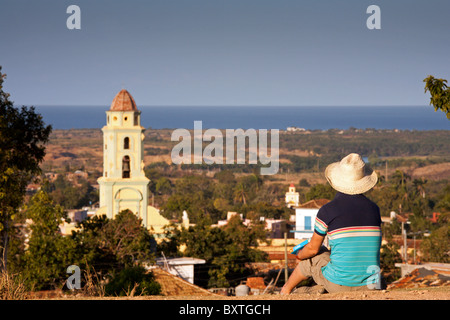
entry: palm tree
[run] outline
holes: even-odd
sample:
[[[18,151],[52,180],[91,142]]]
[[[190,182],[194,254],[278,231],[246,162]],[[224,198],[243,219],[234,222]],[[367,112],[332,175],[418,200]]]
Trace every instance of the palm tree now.
[[[240,182],[235,186],[234,191],[234,200],[238,202],[242,202],[245,206],[246,204],[246,202],[247,192],[246,192],[244,184],[241,182]]]
[[[425,199],[426,193],[425,189],[424,187],[427,182],[427,180],[422,178],[420,179],[414,179],[413,182],[414,189],[416,193],[421,195],[423,199],[424,197]]]
[[[400,186],[402,191],[406,192],[406,183],[410,178],[410,176],[406,174],[402,171],[398,170],[397,169],[391,177],[392,184],[394,185],[397,190]]]

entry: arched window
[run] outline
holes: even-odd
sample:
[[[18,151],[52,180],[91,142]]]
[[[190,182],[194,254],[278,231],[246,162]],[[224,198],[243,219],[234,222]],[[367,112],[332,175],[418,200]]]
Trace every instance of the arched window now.
[[[124,140],[124,149],[129,149],[130,145],[129,144],[130,141],[129,137],[125,137]]]
[[[130,160],[129,156],[124,156],[122,162],[122,178],[130,178]]]

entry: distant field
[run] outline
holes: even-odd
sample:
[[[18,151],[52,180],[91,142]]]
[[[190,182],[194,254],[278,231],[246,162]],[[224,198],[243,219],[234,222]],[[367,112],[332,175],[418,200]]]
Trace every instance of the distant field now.
[[[322,131],[318,130],[305,133],[280,132],[280,172],[271,179],[275,181],[297,181],[306,177],[311,183],[324,182],[322,173],[326,165],[341,158],[351,152],[356,152],[365,157],[369,157],[375,169],[385,172],[387,160],[389,174],[398,168],[407,171],[411,176],[423,177],[430,179],[450,179],[450,131],[401,131],[395,132],[391,130],[334,130]],[[53,171],[58,172],[81,169],[88,171],[92,180],[96,180],[102,173],[102,148],[103,138],[101,129],[73,129],[71,130],[54,130],[47,146],[47,154],[41,168],[46,172]],[[177,143],[171,141],[172,130],[164,129],[149,129],[145,131],[144,150],[144,161],[146,165],[157,162],[164,162],[171,164],[170,152]],[[215,171],[223,169],[223,167],[193,166],[188,169]],[[239,173],[240,166],[232,166]],[[243,169],[247,165],[241,165]]]

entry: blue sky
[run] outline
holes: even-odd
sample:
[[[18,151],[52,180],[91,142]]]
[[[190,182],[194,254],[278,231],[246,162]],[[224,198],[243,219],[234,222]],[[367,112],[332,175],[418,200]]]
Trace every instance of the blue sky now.
[[[412,0],[381,1],[349,0],[345,1],[321,0],[141,0],[118,1],[112,0],[42,0],[38,1],[0,0],[0,25],[1,35],[0,64],[7,75],[5,89],[18,105],[109,105],[117,92],[123,88],[128,89],[140,106],[263,106],[303,106],[428,105],[429,97],[424,91],[423,79],[429,74],[450,80],[450,42],[447,38],[450,30],[450,0]],[[81,7],[81,30],[70,30],[66,28],[67,8],[71,3]],[[368,30],[366,8],[373,3],[381,8],[381,30]]]

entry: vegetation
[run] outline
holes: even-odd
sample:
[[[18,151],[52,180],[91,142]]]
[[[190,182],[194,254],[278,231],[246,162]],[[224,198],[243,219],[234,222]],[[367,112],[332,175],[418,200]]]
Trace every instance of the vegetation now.
[[[166,255],[180,255],[178,247],[185,246],[184,255],[204,259],[206,263],[197,275],[201,279],[197,284],[207,287],[223,287],[236,286],[250,274],[249,269],[245,265],[250,262],[266,261],[266,257],[265,253],[259,250],[255,249],[258,245],[257,240],[266,241],[266,233],[263,225],[258,219],[252,220],[252,224],[248,227],[243,224],[239,216],[236,215],[230,219],[227,225],[222,228],[212,227],[210,218],[206,217],[199,219],[197,224],[186,229],[174,229],[168,232],[168,238],[158,248]]]
[[[64,217],[64,212],[61,207],[53,205],[47,194],[43,190],[34,196],[29,207],[24,211],[27,218],[33,220],[29,228],[31,235],[21,255],[17,256],[15,263],[16,272],[20,272],[29,288],[34,290],[49,289],[61,279],[67,278],[65,272],[68,266],[72,265],[75,258],[75,244],[70,238],[62,236],[59,230],[59,226],[62,222]],[[15,254],[19,253],[16,249]]]
[[[255,173],[238,177],[230,170],[225,170],[216,173],[214,177],[209,177],[204,174],[194,175],[187,175],[165,184],[167,188],[163,194],[161,191],[159,195],[165,195],[164,200],[161,206],[161,211],[164,216],[171,219],[180,219],[184,210],[187,211],[190,220],[195,223],[206,214],[214,224],[219,220],[225,219],[228,211],[239,212],[245,215],[253,215],[257,217],[278,218],[289,218],[290,212],[284,203],[280,202],[280,196],[283,197],[286,190],[282,184],[265,184],[266,178]],[[149,178],[153,180],[152,174]],[[157,179],[157,184],[161,181]]]
[[[1,66],[0,69],[0,236],[0,270],[7,270],[8,241],[12,220],[22,203],[25,195],[27,184],[32,180],[33,176],[40,172],[39,166],[43,159],[45,154],[45,144],[48,140],[49,135],[51,131],[51,126],[45,126],[41,116],[35,112],[34,107],[28,108],[24,106],[20,109],[14,107],[12,102],[9,98],[9,94],[3,91],[3,83],[6,75],[1,73]]]
[[[22,300],[28,298],[28,293],[22,281],[20,281],[20,277],[14,276],[3,270],[0,274],[0,300]]]
[[[105,294],[108,296],[123,296],[146,295],[156,295],[160,293],[161,289],[160,285],[155,281],[152,273],[148,273],[144,267],[139,266],[125,268],[116,273],[112,278],[111,281],[106,284],[105,289]]]
[[[450,248],[450,225],[449,221],[450,215],[448,212],[439,217],[439,226],[433,230],[429,237],[424,238],[421,247],[422,251],[424,255],[424,260],[429,261],[436,261],[446,263],[450,263],[450,257],[448,249]]]
[[[54,181],[43,184],[43,188],[55,203],[67,209],[79,209],[85,206],[90,206],[98,201],[98,193],[86,179],[80,178],[73,182],[68,180],[63,174],[60,174]]]
[[[429,76],[424,80],[425,84],[425,94],[428,90],[431,95],[430,101],[430,105],[433,105],[435,107],[435,111],[440,110],[445,113],[448,119],[450,120],[450,90],[447,85],[447,80],[443,79],[435,78],[433,76]]]
[[[133,275],[130,279],[134,281],[140,279],[143,283],[131,287],[138,294],[154,294],[159,292],[158,285],[154,283],[152,276],[145,273],[140,269],[134,269],[153,260],[155,247],[153,238],[143,226],[141,221],[131,211],[122,211],[112,220],[102,216],[85,220],[79,224],[79,229],[70,236],[64,236],[60,233],[59,226],[65,217],[64,211],[59,205],[55,205],[46,192],[41,190],[31,200],[29,205],[16,218],[16,231],[23,231],[14,233],[9,259],[10,263],[9,272],[19,274],[24,286],[29,290],[46,290],[58,288],[63,288],[68,277],[66,270],[69,265],[78,265],[85,273],[84,285],[88,277],[93,282],[88,285],[104,286],[103,294],[121,295],[123,290],[128,293],[128,287],[120,288],[121,284],[129,286],[128,277]],[[95,272],[95,276],[90,275],[89,272]],[[26,220],[30,222],[27,228]],[[27,234],[29,240],[25,241]],[[105,287],[107,283],[111,284]]]
[[[135,216],[130,210],[121,211],[114,219],[108,219],[104,216],[96,216],[80,223],[80,230],[72,234],[72,239],[76,245],[77,264],[84,270],[91,268],[96,271],[97,277],[106,281],[105,295],[121,295],[129,293],[134,287],[135,294],[158,294],[160,289],[158,285],[154,283],[152,274],[144,271],[143,264],[152,262],[154,258],[155,242],[148,230],[142,225],[142,221]]]

